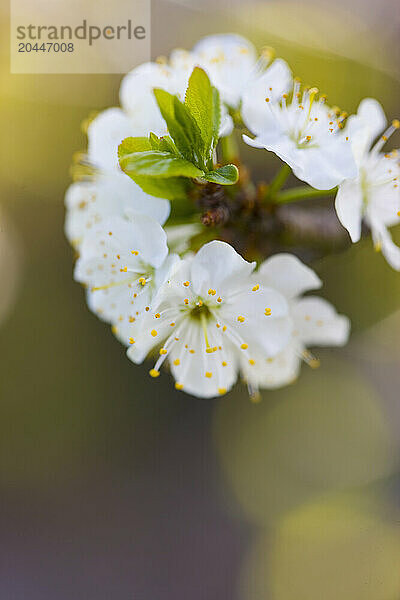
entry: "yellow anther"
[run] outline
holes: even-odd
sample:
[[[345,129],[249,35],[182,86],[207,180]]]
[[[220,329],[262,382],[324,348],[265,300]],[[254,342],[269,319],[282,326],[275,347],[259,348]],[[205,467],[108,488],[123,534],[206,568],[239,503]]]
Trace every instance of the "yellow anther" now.
[[[241,345],[241,349],[245,350],[248,349],[248,344],[246,343],[244,343]]]
[[[392,126],[396,129],[399,129],[400,127],[400,121],[398,119],[394,119],[392,122]]]
[[[155,337],[159,334],[158,333],[157,331],[153,329],[151,332],[151,334],[154,338]]]
[[[161,348],[159,352],[161,356],[162,355],[166,355],[167,354],[167,350],[165,348]]]
[[[183,384],[176,382],[175,385],[175,389],[180,391],[183,390],[183,386],[184,388]]]
[[[270,316],[272,312],[271,309],[272,308],[266,307],[264,312],[265,316]]]
[[[270,61],[274,58],[276,53],[275,49],[269,46],[266,46],[261,49],[261,53],[262,57],[267,59]]]
[[[221,327],[219,323],[216,323],[216,327],[219,328]]]
[[[224,325],[222,329],[224,333],[226,331],[227,327]]]
[[[258,291],[260,286],[258,285],[259,284],[255,285],[252,289],[253,292]]]
[[[222,363],[221,363],[223,367],[226,367],[227,366],[227,362],[226,361],[222,361]]]
[[[257,404],[261,402],[261,394],[258,392],[256,392],[251,395],[250,399],[252,403]]]
[[[188,305],[189,304],[189,300],[187,298],[185,299],[184,300],[185,305]]]
[[[203,306],[203,304],[202,300],[199,300],[197,304],[199,307]]]
[[[171,322],[170,325],[172,327],[176,326],[175,325],[175,322]]]
[[[135,341],[131,336],[129,339],[129,342],[132,346],[135,342]]]
[[[120,259],[121,258],[119,254],[116,255],[117,259]]]
[[[194,354],[195,352],[195,350],[194,349],[190,349],[189,352],[190,354]]]
[[[216,290],[213,289],[209,289],[208,292],[208,294],[214,296],[216,294]]]
[[[191,284],[190,283],[189,281],[185,281],[184,283],[183,281],[183,286],[187,287]]]
[[[178,358],[174,360],[173,363],[175,366],[179,366],[180,364],[180,359]]]
[[[156,319],[159,319],[161,317],[160,313],[156,313],[155,316]]]
[[[253,365],[251,366],[255,365],[255,360],[253,359],[249,359],[249,361],[248,361],[250,365]]]
[[[115,334],[118,332],[118,328],[116,326],[112,326],[111,329],[112,333]]]
[[[219,395],[223,395],[226,394],[227,390],[226,388],[218,388],[218,391]]]
[[[140,253],[139,252],[135,250],[132,250],[131,253],[136,256]]]
[[[156,378],[159,377],[160,373],[159,371],[155,369],[151,369],[149,372],[149,374],[152,378]]]
[[[265,97],[265,102],[269,103],[270,102],[270,98],[268,96],[266,99]]]
[[[129,318],[129,322],[131,323],[135,322],[136,318],[135,320],[135,317],[130,316]]]
[[[220,297],[218,297],[217,300],[217,302],[221,303],[222,302],[222,298]]]
[[[148,306],[146,306],[145,309],[146,312],[149,312],[150,311],[150,307]]]
[[[206,378],[212,378],[212,372],[206,372],[205,375]]]
[[[310,360],[308,364],[312,369],[316,369],[320,367],[320,360],[315,358],[314,358]]]
[[[113,235],[111,231],[107,233],[109,234],[107,235],[112,236]]]
[[[210,354],[214,352],[214,349],[212,348],[206,348],[206,353]]]
[[[238,322],[243,323],[245,321],[245,317],[244,317],[240,315],[237,318]]]
[[[126,266],[122,268],[119,270],[122,272],[127,272],[127,266]]]

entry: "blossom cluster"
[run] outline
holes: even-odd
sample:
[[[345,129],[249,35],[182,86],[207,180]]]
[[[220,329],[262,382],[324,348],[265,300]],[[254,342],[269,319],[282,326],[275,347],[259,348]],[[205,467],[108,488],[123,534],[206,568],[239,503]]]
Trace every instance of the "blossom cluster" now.
[[[193,198],[227,190],[227,197],[233,198],[241,177],[241,163],[221,165],[220,145],[227,146],[234,129],[240,128],[245,144],[275,153],[287,166],[282,168],[315,189],[336,195],[337,216],[355,243],[361,238],[362,220],[371,229],[373,240],[393,267],[400,271],[400,250],[394,243],[387,228],[400,222],[399,165],[397,151],[383,153],[383,145],[400,124],[395,120],[373,146],[374,139],[386,128],[386,119],[377,100],[363,99],[356,115],[351,116],[327,105],[327,99],[314,88],[303,88],[284,60],[274,58],[270,49],[264,49],[259,57],[251,43],[237,35],[216,35],[201,40],[191,51],[175,50],[170,57],[137,67],[123,79],[120,91],[121,108],[110,108],[99,114],[87,125],[88,146],[83,167],[85,175],[71,185],[66,194],[66,234],[78,255],[74,278],[85,285],[88,307],[110,326],[134,363],[141,363],[150,355],[155,355],[151,376],[156,379],[166,363],[174,377],[176,389],[205,398],[227,393],[240,376],[246,383],[252,399],[259,398],[259,388],[276,388],[296,381],[302,361],[315,368],[319,363],[308,348],[315,346],[342,346],[348,339],[350,326],[348,318],[338,314],[330,302],[309,293],[323,285],[315,272],[292,253],[281,252],[249,262],[215,228],[214,238],[197,246],[191,243],[204,228],[202,223],[178,218],[176,207],[195,205]],[[266,202],[274,202],[285,179],[279,175],[271,185]]]

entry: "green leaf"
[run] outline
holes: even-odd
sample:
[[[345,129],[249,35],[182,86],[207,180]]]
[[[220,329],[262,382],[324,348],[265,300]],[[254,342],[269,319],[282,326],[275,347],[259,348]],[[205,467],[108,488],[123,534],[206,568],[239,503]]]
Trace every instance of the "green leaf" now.
[[[118,148],[118,157],[121,158],[128,154],[131,154],[137,152],[142,152],[152,150],[152,145],[148,138],[144,137],[129,137],[124,139],[121,143]]]
[[[159,151],[169,152],[178,156],[179,156],[179,152],[171,137],[169,136],[164,136],[160,138]]]
[[[212,87],[209,79],[205,71],[199,67],[195,67],[190,78],[185,98],[185,104],[196,121],[202,137],[203,145],[203,153],[209,166],[212,159],[212,152],[218,140],[219,135],[220,117],[220,102],[218,90]]]
[[[167,125],[170,134],[178,150],[184,158],[203,169],[205,168],[205,163],[202,150],[202,137],[196,121],[186,106],[180,102],[178,98],[161,89],[155,89],[154,94],[161,113]]]
[[[213,171],[210,171],[203,176],[207,181],[222,185],[230,185],[235,184],[238,180],[239,172],[236,166],[232,164],[230,164]]]
[[[189,179],[181,177],[159,178],[130,175],[134,182],[141,187],[143,191],[149,195],[170,200],[182,200],[187,201],[188,194],[192,185]]]
[[[122,170],[129,175],[142,176],[160,178],[166,178],[180,176],[191,178],[203,177],[204,172],[188,161],[172,154],[168,152],[152,151],[147,151],[143,152],[137,152],[123,156],[120,160],[120,165]]]

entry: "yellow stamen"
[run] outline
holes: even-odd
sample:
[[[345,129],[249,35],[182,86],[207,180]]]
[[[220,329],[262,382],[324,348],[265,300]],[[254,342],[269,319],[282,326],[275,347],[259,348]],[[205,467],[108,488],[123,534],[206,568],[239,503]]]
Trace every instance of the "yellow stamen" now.
[[[151,332],[151,334],[154,338],[155,337],[159,334],[158,333],[157,331],[153,329]]]
[[[152,369],[149,371],[149,375],[153,378],[155,378],[159,377],[160,373],[160,372],[155,369]]]

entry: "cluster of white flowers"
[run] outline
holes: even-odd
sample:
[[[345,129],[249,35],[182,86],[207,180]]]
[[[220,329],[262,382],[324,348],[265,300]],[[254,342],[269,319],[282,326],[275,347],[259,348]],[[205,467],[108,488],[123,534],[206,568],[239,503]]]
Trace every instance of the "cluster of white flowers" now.
[[[237,35],[218,35],[201,40],[191,51],[175,50],[169,58],[139,66],[125,77],[120,89],[121,108],[111,108],[98,115],[88,126],[87,160],[91,167],[91,179],[72,183],[66,194],[66,235],[78,254],[74,277],[86,287],[89,308],[110,325],[120,341],[128,348],[127,355],[135,363],[142,363],[150,353],[158,355],[149,375],[159,377],[161,365],[166,361],[175,380],[175,388],[200,397],[211,397],[228,392],[241,375],[254,399],[258,397],[258,389],[283,386],[296,380],[302,360],[313,367],[319,364],[307,347],[346,344],[349,333],[349,321],[324,300],[304,293],[322,286],[316,274],[291,254],[276,254],[258,266],[243,259],[230,244],[215,240],[203,245],[197,253],[173,254],[164,227],[170,214],[170,201],[146,194],[118,165],[118,145],[129,136],[168,135],[167,127],[152,91],[158,87],[183,99],[193,67],[202,67],[219,93],[221,102],[220,137],[230,136],[238,114],[250,133],[243,138],[250,145],[272,151],[290,166],[296,176],[316,189],[327,190],[339,186],[336,201],[337,214],[355,242],[360,238],[362,217],[371,228],[374,240],[394,268],[400,270],[400,251],[393,243],[386,227],[400,222],[398,185],[399,163],[396,152],[381,154],[382,145],[398,125],[397,120],[370,151],[370,145],[386,123],[378,102],[364,99],[356,116],[349,117],[330,107],[315,88],[303,90],[286,63],[265,49],[259,57],[251,43]],[[187,251],[187,226],[174,229],[174,245]]]

